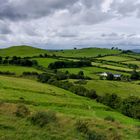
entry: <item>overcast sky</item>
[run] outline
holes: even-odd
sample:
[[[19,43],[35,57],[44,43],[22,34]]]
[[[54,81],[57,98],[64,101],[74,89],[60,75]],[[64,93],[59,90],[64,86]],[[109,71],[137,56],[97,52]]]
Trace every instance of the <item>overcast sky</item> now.
[[[19,45],[23,44],[30,45],[52,49],[70,48],[77,47],[116,46],[122,47],[127,49],[136,48],[140,48],[140,0],[0,0],[0,47],[6,47],[14,45]]]

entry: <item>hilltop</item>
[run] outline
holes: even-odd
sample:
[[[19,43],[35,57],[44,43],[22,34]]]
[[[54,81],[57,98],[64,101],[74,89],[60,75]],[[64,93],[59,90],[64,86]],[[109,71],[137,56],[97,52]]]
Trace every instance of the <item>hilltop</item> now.
[[[37,48],[30,46],[23,45],[21,46],[13,46],[8,48],[0,49],[0,56],[19,56],[23,57],[30,56],[36,56],[37,55],[46,53],[48,51],[38,48]]]

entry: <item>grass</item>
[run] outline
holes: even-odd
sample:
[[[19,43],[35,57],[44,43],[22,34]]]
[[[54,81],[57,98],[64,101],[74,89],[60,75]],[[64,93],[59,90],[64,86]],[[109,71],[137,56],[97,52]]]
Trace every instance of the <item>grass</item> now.
[[[0,102],[1,100],[0,109],[0,115],[1,113],[0,122],[0,137],[2,140],[9,139],[13,139],[17,140],[19,139],[23,140],[30,139],[40,140],[46,139],[55,140],[53,139],[59,140],[64,139],[68,140],[76,138],[78,140],[84,140],[85,138],[75,130],[74,124],[76,120],[80,118],[85,120],[89,122],[91,129],[98,131],[107,135],[113,133],[109,131],[109,128],[114,128],[120,134],[117,127],[121,128],[121,133],[124,140],[126,139],[130,140],[133,137],[134,140],[136,140],[138,137],[135,130],[137,130],[134,126],[140,124],[137,120],[132,119],[112,110],[109,111],[108,107],[105,106],[87,98],[78,96],[68,91],[46,84],[39,83],[35,81],[26,79],[17,78],[0,76]],[[19,103],[24,103],[32,112],[52,110],[57,113],[58,123],[53,123],[46,125],[48,126],[40,129],[36,126],[32,125],[27,119],[23,118],[17,118],[13,113],[16,109],[16,105]],[[117,122],[111,123],[104,120],[105,116],[106,117],[110,115],[113,116]]]
[[[4,72],[9,71],[9,72],[13,72],[17,75],[20,75],[24,72],[36,72],[41,73],[41,71],[34,69],[36,68],[29,67],[15,66],[9,65],[5,66],[7,65],[3,66],[5,65],[1,66],[3,65],[0,66],[0,71]]]

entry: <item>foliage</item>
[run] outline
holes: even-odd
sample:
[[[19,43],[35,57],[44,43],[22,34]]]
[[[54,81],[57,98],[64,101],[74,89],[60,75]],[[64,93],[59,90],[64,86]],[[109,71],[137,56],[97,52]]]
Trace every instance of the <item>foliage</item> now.
[[[18,105],[15,113],[17,117],[27,117],[30,113],[29,109],[24,105],[23,104],[19,104],[21,105]]]
[[[56,114],[55,113],[51,111],[46,111],[48,112],[37,112],[30,117],[30,120],[32,124],[37,125],[41,127],[43,127],[49,123],[52,122],[56,121]]]
[[[82,60],[80,61],[57,61],[53,63],[50,63],[48,67],[49,69],[53,69],[66,68],[74,68],[79,67],[77,68],[82,67],[92,66],[90,61],[86,61]]]

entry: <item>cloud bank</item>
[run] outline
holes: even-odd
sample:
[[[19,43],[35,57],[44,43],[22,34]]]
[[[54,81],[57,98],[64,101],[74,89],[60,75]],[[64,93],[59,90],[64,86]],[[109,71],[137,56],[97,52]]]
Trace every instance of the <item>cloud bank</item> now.
[[[67,48],[75,46],[83,46],[85,47],[103,45],[124,45],[124,46],[128,45],[134,47],[140,45],[140,0],[77,0],[16,0],[0,0],[0,47],[7,47],[7,46],[24,44],[47,48],[48,47],[54,49],[53,47],[60,49],[64,47]]]

